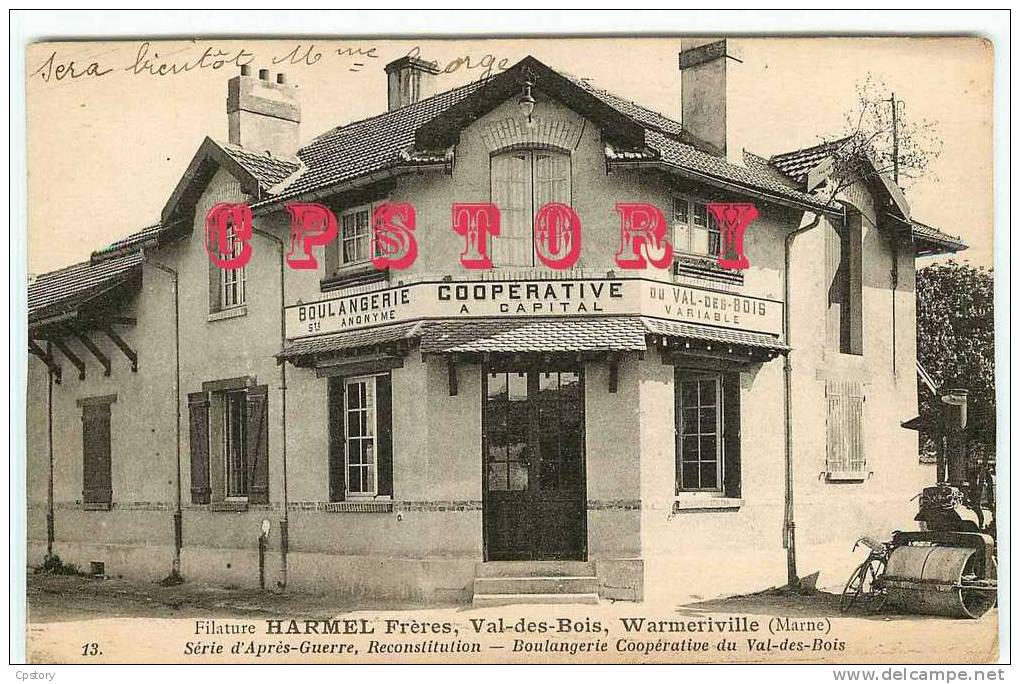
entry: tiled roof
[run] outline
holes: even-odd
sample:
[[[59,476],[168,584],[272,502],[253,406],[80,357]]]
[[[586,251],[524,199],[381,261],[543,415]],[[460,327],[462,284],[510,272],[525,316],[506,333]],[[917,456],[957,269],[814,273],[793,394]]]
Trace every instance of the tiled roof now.
[[[651,333],[673,338],[715,342],[725,345],[760,348],[779,352],[788,351],[789,347],[770,334],[728,329],[650,318],[644,318],[643,322]]]
[[[308,169],[283,190],[276,199],[327,186],[384,169],[402,162],[401,152],[407,152],[413,147],[415,130],[441,112],[486,85],[483,79],[373,117],[335,128],[318,137],[299,151],[297,155]]]
[[[729,163],[723,158],[699,150],[692,146],[669,137],[655,130],[646,130],[646,143],[661,154],[662,161],[668,165],[681,170],[688,170],[752,190],[760,190],[776,196],[813,207],[823,208],[828,205],[817,197],[789,186],[773,176]]]
[[[661,131],[672,136],[680,137],[683,133],[682,124],[659,113],[618,96],[610,92],[596,87],[586,80],[579,79],[567,76],[570,80],[621,113],[633,119],[643,126]]]
[[[143,258],[141,252],[135,252],[97,263],[87,262],[80,263],[42,275],[28,285],[28,317],[31,322],[53,315],[72,310],[107,292],[137,275],[140,271]]]
[[[917,241],[928,243],[936,249],[925,250],[928,255],[962,251],[968,247],[960,237],[950,235],[928,225],[915,220],[911,220],[912,237]]]
[[[93,252],[90,260],[94,262],[121,255],[128,252],[135,251],[146,242],[158,238],[163,231],[163,227],[157,223],[127,236]]]
[[[286,159],[272,155],[267,152],[254,152],[232,144],[215,141],[230,157],[257,179],[260,185],[267,190],[286,179],[299,169],[301,165],[298,159]]]
[[[344,351],[417,338],[421,326],[421,322],[411,322],[332,334],[300,339],[290,343],[278,354],[277,358],[283,360]]]
[[[318,137],[297,153],[306,169],[265,202],[273,202],[305,192],[323,188],[408,163],[408,153],[413,151],[416,129],[484,87],[498,76],[474,82],[392,111],[336,128]],[[702,151],[682,140],[683,130],[680,123],[654,111],[601,89],[584,80],[567,77],[575,85],[644,128],[647,145],[657,151],[665,164],[681,169],[687,169],[750,189],[764,190],[779,197],[816,207],[824,206],[816,197],[795,189],[774,174],[730,164],[723,158]],[[629,151],[613,151],[619,159],[630,159]]]
[[[807,173],[825,159],[831,155],[851,138],[847,137],[813,146],[772,156],[769,160],[770,164],[785,175],[798,182],[802,182],[806,179]]]
[[[490,319],[431,322],[423,329],[420,350],[424,353],[499,353],[609,351],[642,351],[646,349],[645,336],[647,331],[637,317],[606,317],[602,318]]]

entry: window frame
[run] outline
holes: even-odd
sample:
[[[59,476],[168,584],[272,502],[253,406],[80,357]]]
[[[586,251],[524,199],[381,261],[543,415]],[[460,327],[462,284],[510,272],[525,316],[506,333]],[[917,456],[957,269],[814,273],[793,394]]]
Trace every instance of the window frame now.
[[[245,306],[247,302],[246,291],[246,266],[234,269],[220,268],[218,281],[219,293],[219,311],[235,309]],[[227,227],[227,240],[230,247],[229,257],[238,257],[245,244],[236,237],[236,228],[231,222]],[[233,296],[230,295],[233,286]]]
[[[573,156],[571,151],[552,145],[534,145],[518,146],[514,145],[493,151],[489,159],[489,202],[495,203],[493,164],[496,159],[516,155],[525,155],[527,167],[526,175],[528,186],[527,200],[530,207],[530,230],[529,245],[530,263],[520,264],[500,264],[493,258],[493,268],[533,268],[538,265],[534,247],[535,233],[535,220],[537,212],[540,207],[536,205],[536,155],[545,153],[565,158],[567,165],[567,205],[573,207]],[[490,255],[495,258],[495,249],[490,249]],[[502,215],[502,207],[499,207]],[[499,239],[502,235],[493,239]]]
[[[380,372],[360,375],[343,377],[343,408],[344,496],[345,500],[377,500],[381,498],[391,498],[387,495],[379,495],[379,457],[378,440],[380,435],[377,378],[385,374]],[[371,435],[350,436],[349,425],[351,386],[366,383],[366,401],[369,394],[367,387],[371,386],[372,401],[370,405],[362,406],[354,410],[371,414]],[[372,486],[370,491],[364,489],[364,483],[361,491],[351,491],[351,440],[365,441],[370,440],[373,458],[370,463],[359,462],[353,466],[363,470],[368,467],[372,475]],[[366,428],[369,423],[366,415]],[[364,477],[360,478],[364,482]]]
[[[223,502],[248,502],[251,490],[251,484],[248,470],[250,457],[248,439],[248,413],[247,409],[248,393],[247,388],[222,391],[222,422],[220,446],[222,457]],[[240,410],[239,427],[239,434],[241,461],[239,473],[241,493],[231,493],[232,487],[231,446],[232,440],[231,419],[233,410]]]
[[[370,264],[373,257],[372,250],[372,215],[376,205],[372,203],[366,203],[346,209],[340,212],[338,219],[337,250],[337,269],[340,270],[357,268]],[[367,242],[364,258],[351,261],[345,261],[345,245],[346,241],[344,230],[344,222],[349,217],[354,217],[364,212],[367,217],[365,238]],[[356,239],[351,242],[357,243]]]
[[[679,193],[671,193],[670,198],[670,215],[669,220],[670,238],[675,255],[706,259],[717,259],[721,248],[721,232],[713,214],[707,210],[708,201],[695,196]],[[707,251],[703,252],[694,251],[691,247],[691,243],[694,229],[706,231],[707,245]],[[686,202],[686,220],[682,224],[676,220],[676,206],[678,201]],[[694,220],[696,206],[703,207],[705,216],[705,226],[696,225]],[[687,229],[687,235],[686,244],[682,245],[679,239],[677,229],[680,224]],[[713,254],[711,248],[713,234],[716,238],[715,251]]]
[[[676,418],[675,461],[675,496],[697,496],[726,497],[726,434],[726,422],[725,418],[726,404],[724,396],[725,384],[724,373],[707,371],[685,371],[675,388],[677,414]],[[700,486],[701,478],[700,466],[703,462],[699,438],[704,435],[714,435],[716,442],[716,486],[712,488],[700,487],[685,487],[683,480],[683,467],[685,463],[683,445],[684,436],[683,425],[683,386],[684,382],[699,382],[699,395],[697,407],[691,407],[698,410],[698,431],[694,436],[699,437],[697,465],[699,469],[698,478]],[[700,395],[700,383],[707,379],[713,380],[715,385],[715,433],[702,433],[700,425],[700,409],[709,407],[702,405]]]

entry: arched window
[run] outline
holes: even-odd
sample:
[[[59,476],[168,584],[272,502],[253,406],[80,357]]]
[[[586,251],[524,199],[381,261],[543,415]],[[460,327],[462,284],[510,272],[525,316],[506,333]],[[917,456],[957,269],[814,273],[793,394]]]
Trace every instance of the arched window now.
[[[501,233],[492,240],[491,257],[494,267],[529,267],[535,265],[533,242],[534,214],[544,205],[551,202],[571,204],[571,162],[569,154],[553,150],[514,150],[494,155],[491,159],[491,201],[499,208],[501,216]]]

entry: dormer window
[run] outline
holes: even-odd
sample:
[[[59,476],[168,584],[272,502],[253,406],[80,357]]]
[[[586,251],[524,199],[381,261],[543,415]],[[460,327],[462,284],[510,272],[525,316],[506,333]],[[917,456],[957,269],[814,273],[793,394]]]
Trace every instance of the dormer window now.
[[[491,200],[500,210],[500,236],[493,236],[491,254],[494,267],[531,267],[535,265],[534,246],[534,216],[542,206],[553,201],[571,205],[571,159],[569,154],[555,150],[538,149],[534,150],[513,150],[494,155],[491,159]]]
[[[674,196],[672,202],[672,242],[675,252],[699,256],[717,257],[720,249],[720,232],[714,217],[707,210],[705,202],[681,196]]]

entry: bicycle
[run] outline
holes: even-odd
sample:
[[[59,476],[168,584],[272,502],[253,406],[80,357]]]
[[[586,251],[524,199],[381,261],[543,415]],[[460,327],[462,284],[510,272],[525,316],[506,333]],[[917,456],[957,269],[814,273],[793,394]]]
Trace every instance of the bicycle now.
[[[840,611],[847,614],[854,605],[863,605],[866,613],[878,613],[884,606],[886,597],[882,581],[890,551],[890,544],[862,537],[855,542],[852,551],[856,550],[862,544],[871,549],[868,557],[854,569],[843,590],[840,601]]]

